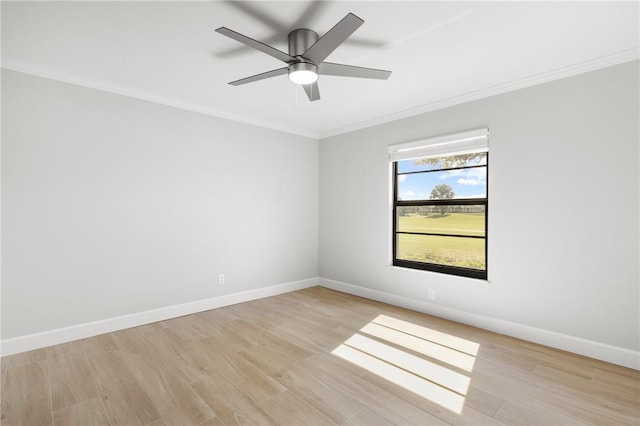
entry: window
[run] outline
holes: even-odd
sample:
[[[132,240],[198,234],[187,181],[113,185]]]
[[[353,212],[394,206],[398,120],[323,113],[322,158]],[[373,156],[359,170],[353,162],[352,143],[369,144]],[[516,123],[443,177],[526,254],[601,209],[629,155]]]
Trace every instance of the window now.
[[[488,148],[488,128],[453,135],[396,145],[389,146],[393,180],[393,208],[392,263],[396,266],[412,268],[483,279],[487,279],[487,220],[488,200],[487,196]]]

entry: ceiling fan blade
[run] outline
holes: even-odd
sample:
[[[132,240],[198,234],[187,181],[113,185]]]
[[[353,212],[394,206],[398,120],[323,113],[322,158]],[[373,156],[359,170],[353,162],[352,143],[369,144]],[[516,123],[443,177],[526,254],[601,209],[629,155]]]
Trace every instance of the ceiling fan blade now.
[[[312,102],[320,99],[318,84],[319,83],[315,82],[307,85],[302,85],[302,86],[310,101]]]
[[[316,42],[312,46],[308,48],[302,56],[318,64],[322,62],[357,29],[364,23],[364,21],[352,13],[349,13],[339,22]]]
[[[324,62],[317,66],[319,75],[326,75],[361,78],[376,79],[387,80],[392,73],[391,71],[360,67],[333,63]]]
[[[248,77],[239,80],[233,81],[229,83],[230,85],[237,86],[257,81],[277,76],[289,73],[288,72],[288,67],[284,67],[282,68],[276,69]]]
[[[285,33],[288,31],[288,26],[277,20],[268,14],[258,6],[245,2],[241,2],[228,0],[225,3],[230,6],[234,7],[238,9],[244,13],[256,19],[257,23],[265,24],[270,27],[274,30],[278,32]]]
[[[288,54],[270,46],[224,27],[221,27],[215,30],[215,31],[237,41],[253,48],[269,55],[286,63],[295,62],[296,60]]]
[[[310,28],[312,23],[316,20],[316,16],[321,15],[323,10],[330,4],[324,0],[313,0],[307,5],[302,13],[292,25],[289,26],[292,28]]]

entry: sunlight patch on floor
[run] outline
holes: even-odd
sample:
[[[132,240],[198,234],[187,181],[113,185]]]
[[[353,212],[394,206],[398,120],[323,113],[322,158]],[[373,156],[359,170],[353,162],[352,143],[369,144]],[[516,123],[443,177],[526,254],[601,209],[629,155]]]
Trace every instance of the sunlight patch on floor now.
[[[361,331],[392,343],[403,347],[469,372],[474,368],[475,357],[448,347],[386,327],[372,322],[363,327]]]
[[[479,348],[479,344],[450,334],[441,332],[422,326],[394,318],[384,315],[380,315],[371,322],[378,324],[412,335],[473,356],[476,356]]]
[[[462,411],[471,380],[468,376],[453,369],[431,361],[435,360],[461,370],[471,372],[480,344],[465,339],[384,315],[380,315],[360,329],[361,332],[378,339],[372,338],[359,333],[354,334],[331,353],[439,405],[458,414]],[[406,351],[397,347],[406,348],[412,352]],[[396,345],[392,346],[382,341]]]

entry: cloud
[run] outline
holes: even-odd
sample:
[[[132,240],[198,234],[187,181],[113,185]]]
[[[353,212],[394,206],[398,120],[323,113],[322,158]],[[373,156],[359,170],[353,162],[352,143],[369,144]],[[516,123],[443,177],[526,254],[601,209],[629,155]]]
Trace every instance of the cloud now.
[[[486,169],[482,168],[471,168],[473,169],[453,170],[447,171],[441,174],[440,177],[441,180],[447,180],[455,177],[457,185],[470,186],[481,186],[486,185]]]
[[[404,198],[407,197],[415,196],[416,194],[416,193],[410,190],[406,190],[401,193],[400,196]]]
[[[448,179],[452,177],[459,176],[463,175],[464,171],[462,170],[451,170],[440,174],[439,178],[442,180],[444,180]]]
[[[485,183],[484,180],[481,180],[477,178],[468,179],[464,178],[461,178],[457,180],[457,184],[458,183],[462,185],[472,185],[476,186],[477,185],[481,185]]]
[[[406,180],[407,176],[405,175],[399,175],[398,178],[398,182],[404,182]]]
[[[455,170],[451,170],[441,173],[439,177],[442,181],[453,177],[459,177],[463,179],[476,180],[483,184],[486,180],[486,169],[482,168],[473,168],[471,169]]]

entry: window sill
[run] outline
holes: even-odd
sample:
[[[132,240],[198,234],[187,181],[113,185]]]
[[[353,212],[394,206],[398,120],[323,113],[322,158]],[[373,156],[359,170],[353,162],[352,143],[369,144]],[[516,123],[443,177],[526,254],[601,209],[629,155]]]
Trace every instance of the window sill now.
[[[472,280],[476,282],[479,281],[483,282],[487,284],[492,284],[488,277],[486,278],[481,278],[471,277],[460,275],[449,274],[435,271],[420,269],[413,268],[401,266],[391,264],[387,264],[388,268],[395,270],[407,271],[411,271],[419,273],[424,273],[435,274],[439,276],[447,277],[451,278],[464,279]]]

